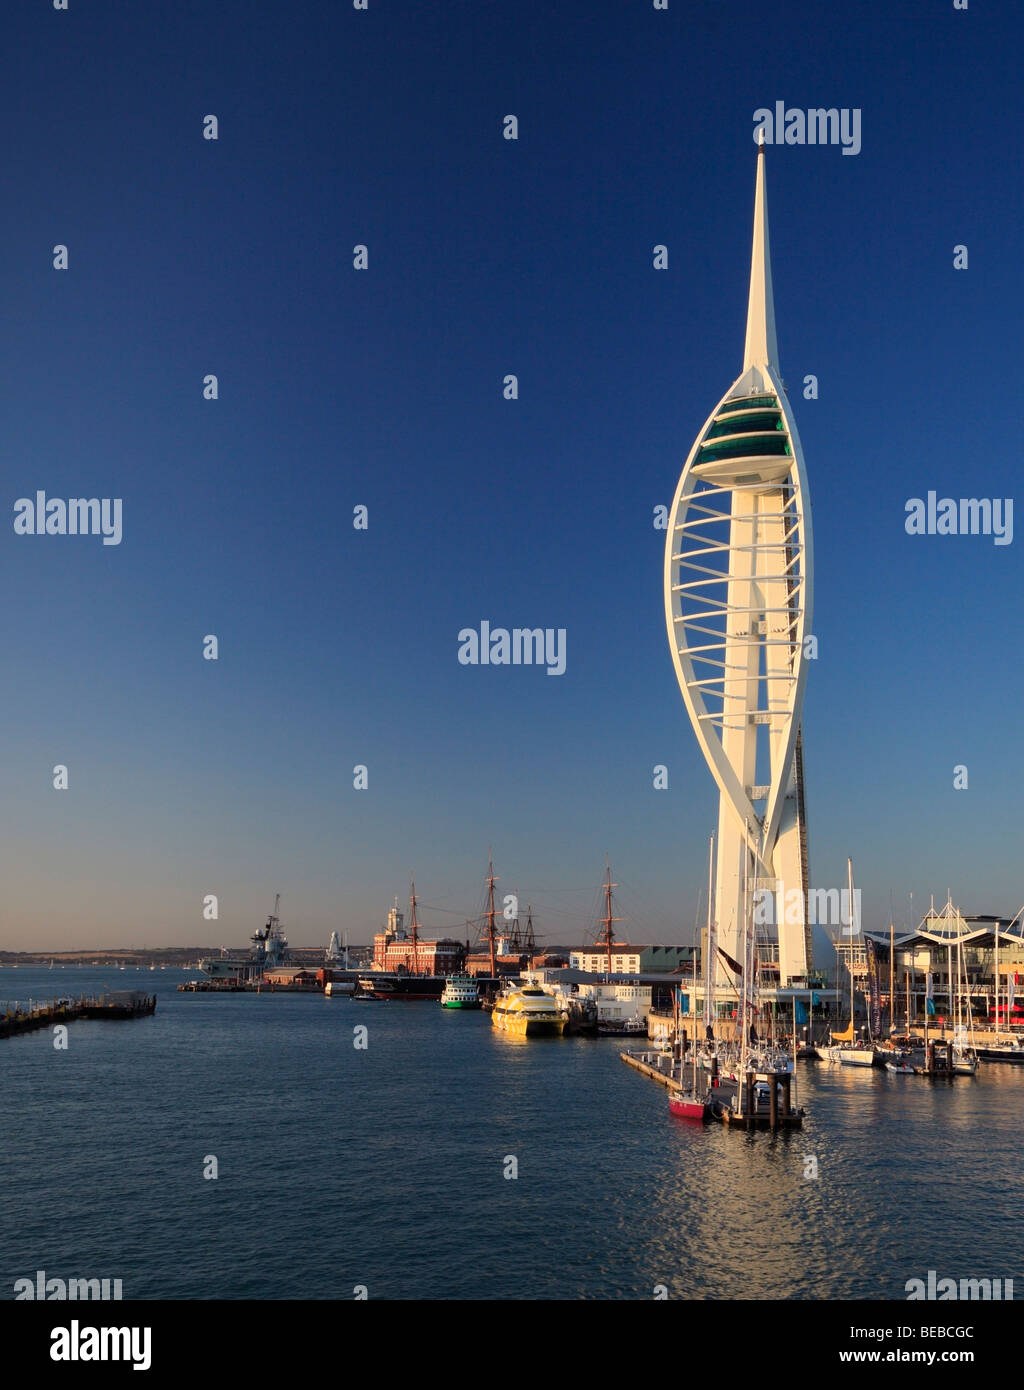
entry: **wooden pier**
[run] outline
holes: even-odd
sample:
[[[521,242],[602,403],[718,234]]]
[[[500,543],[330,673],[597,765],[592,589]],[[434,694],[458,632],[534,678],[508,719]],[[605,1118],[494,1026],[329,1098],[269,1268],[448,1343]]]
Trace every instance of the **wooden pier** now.
[[[790,1130],[801,1128],[805,1111],[792,1105],[793,1073],[789,1071],[777,1072],[748,1072],[743,1081],[743,1105],[742,1113],[733,1108],[733,1102],[740,1090],[740,1082],[718,1078],[716,1062],[709,1077],[708,1096],[712,1118],[730,1127],[746,1129]],[[682,1083],[674,1070],[672,1053],[647,1052],[635,1053],[625,1051],[619,1054],[623,1062],[667,1088],[677,1089]],[[768,1095],[764,1104],[764,1092],[767,1088]]]
[[[244,981],[208,979],[199,980],[195,979],[178,984],[176,991],[190,993],[282,993],[325,994],[326,985],[315,981],[281,982],[268,980],[254,981]]]
[[[0,1038],[15,1036],[39,1029],[84,1019],[93,1020],[112,1020],[136,1018],[152,1015],[156,1007],[156,996],[132,991],[120,991],[101,996],[81,996],[75,999],[63,998],[28,1009],[13,1006],[0,1015]]]
[[[671,1074],[672,1054],[668,1053],[650,1052],[634,1053],[626,1051],[620,1053],[621,1059],[628,1065],[667,1087],[678,1087],[678,1079]],[[651,1058],[659,1059],[658,1065],[652,1065]],[[661,1058],[667,1063],[663,1068],[660,1064]]]
[[[719,1101],[712,1104],[712,1116],[728,1126],[745,1129],[767,1129],[772,1131],[802,1128],[803,1109],[794,1110],[791,1101],[791,1086],[794,1075],[790,1072],[750,1072],[744,1078],[742,1111],[734,1110],[731,1105]],[[758,1086],[768,1089],[767,1106],[758,1102]]]

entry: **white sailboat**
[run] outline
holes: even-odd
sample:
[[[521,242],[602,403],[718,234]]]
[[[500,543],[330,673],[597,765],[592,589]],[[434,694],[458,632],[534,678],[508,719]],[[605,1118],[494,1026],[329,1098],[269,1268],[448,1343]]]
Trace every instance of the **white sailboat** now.
[[[702,1122],[711,1118],[710,1089],[702,1074],[698,1077],[698,1040],[694,1038],[691,1047],[692,1075],[689,1085],[683,1085],[684,1056],[680,1055],[680,1087],[670,1093],[669,1102],[670,1113],[680,1118]],[[711,1044],[713,1037],[713,992],[714,966],[712,956],[714,928],[712,909],[714,852],[714,835],[710,842],[706,956],[704,964],[704,1004],[705,1044]],[[675,1036],[679,1036],[678,1010],[679,1004],[679,988],[674,992],[674,1010],[676,1014]]]
[[[850,936],[848,960],[850,983],[850,1019],[848,1027],[843,1034],[832,1034],[832,1042],[840,1044],[832,1049],[831,1059],[847,1066],[872,1067],[875,1063],[875,1049],[872,1043],[867,1046],[858,1045],[855,1037],[854,1020],[854,1004],[855,992],[853,966],[853,937],[860,932],[859,924],[855,922],[855,902],[853,886],[852,859],[848,858],[848,885],[850,909]]]
[[[967,982],[962,947],[963,936],[960,930],[962,918],[957,908],[957,982],[954,1009],[954,1027],[953,1070],[958,1075],[976,1075],[979,1061],[974,1039],[973,1010],[969,991],[965,987]],[[967,1022],[964,1021],[964,1003],[966,999]]]

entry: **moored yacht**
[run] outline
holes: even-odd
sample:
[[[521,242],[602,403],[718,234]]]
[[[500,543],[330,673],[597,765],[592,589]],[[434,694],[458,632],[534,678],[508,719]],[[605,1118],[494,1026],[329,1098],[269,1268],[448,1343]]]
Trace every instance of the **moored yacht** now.
[[[978,1057],[984,1060],[1016,1062],[1024,1062],[1024,1040],[1015,1037],[1009,1041],[1005,1041],[979,1046],[977,1052]]]
[[[707,1097],[692,1091],[680,1091],[670,1093],[669,1104],[670,1113],[676,1117],[703,1122],[709,1120],[711,1116],[711,1108]]]
[[[492,1026],[506,1032],[528,1037],[544,1035],[561,1036],[566,1026],[567,1015],[552,996],[536,986],[517,986],[509,985],[496,997],[491,1014]]]
[[[857,1046],[853,1044],[836,1048],[837,1060],[843,1065],[865,1067],[873,1067],[876,1063],[876,1054],[873,1046]]]

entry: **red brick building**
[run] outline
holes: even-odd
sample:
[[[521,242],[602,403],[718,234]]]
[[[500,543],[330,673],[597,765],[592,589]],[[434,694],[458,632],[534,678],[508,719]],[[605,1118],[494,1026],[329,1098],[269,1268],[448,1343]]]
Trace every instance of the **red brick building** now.
[[[465,956],[465,947],[453,938],[427,939],[407,933],[404,928],[404,916],[396,905],[389,911],[387,925],[384,931],[374,935],[373,963],[376,970],[394,973],[405,972],[413,974],[450,975],[462,969]]]

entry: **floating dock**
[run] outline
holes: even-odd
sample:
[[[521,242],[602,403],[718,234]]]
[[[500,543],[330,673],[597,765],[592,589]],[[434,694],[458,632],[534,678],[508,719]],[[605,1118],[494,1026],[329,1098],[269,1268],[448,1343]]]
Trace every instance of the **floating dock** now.
[[[719,1099],[712,1102],[712,1116],[727,1126],[745,1129],[767,1129],[772,1131],[802,1128],[803,1109],[794,1109],[791,1100],[792,1072],[752,1072],[746,1073],[743,1089],[743,1104],[741,1112]]]

